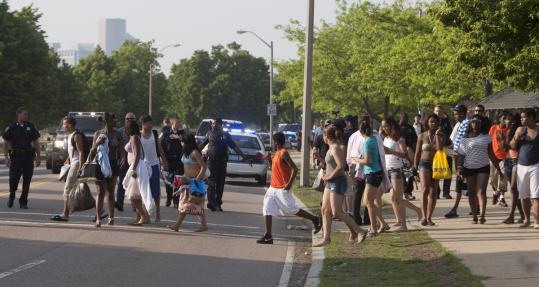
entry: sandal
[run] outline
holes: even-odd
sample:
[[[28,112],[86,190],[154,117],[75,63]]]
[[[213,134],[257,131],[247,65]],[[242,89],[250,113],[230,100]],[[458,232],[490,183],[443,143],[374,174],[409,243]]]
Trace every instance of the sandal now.
[[[324,240],[312,246],[315,247],[322,247],[331,243],[331,240],[327,239],[329,240]]]
[[[193,232],[204,232],[208,231],[208,227],[209,226],[205,225],[203,226],[202,226],[198,229]]]
[[[141,226],[144,224],[138,221],[136,221],[134,222],[129,223],[126,225],[133,226]]]
[[[172,230],[172,231],[179,232],[179,228],[180,227],[176,228],[172,225],[167,225],[166,227]]]
[[[530,226],[530,222],[525,222],[520,225],[519,224],[519,228],[528,228]]]
[[[364,231],[365,232],[360,232],[362,233],[358,234],[357,240],[357,243],[362,243],[366,238],[368,234],[368,232]]]
[[[64,217],[60,215],[55,215],[51,217],[50,220],[55,221],[67,222],[69,219]]]
[[[502,223],[507,224],[514,224],[515,222],[514,218],[510,217],[506,218],[506,219],[502,221]]]

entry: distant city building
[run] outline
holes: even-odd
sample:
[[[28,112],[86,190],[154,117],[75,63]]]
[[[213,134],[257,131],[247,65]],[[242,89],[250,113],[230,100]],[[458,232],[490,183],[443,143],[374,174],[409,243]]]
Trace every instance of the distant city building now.
[[[113,54],[111,52],[119,50],[125,41],[132,40],[137,40],[126,32],[126,19],[116,19],[101,19],[99,23],[98,32],[98,43],[108,57]]]
[[[60,59],[69,65],[72,66],[78,65],[79,61],[89,56],[95,49],[95,45],[90,43],[84,43],[78,44],[76,49],[61,49],[61,45],[58,43],[51,43],[50,46],[58,55]]]

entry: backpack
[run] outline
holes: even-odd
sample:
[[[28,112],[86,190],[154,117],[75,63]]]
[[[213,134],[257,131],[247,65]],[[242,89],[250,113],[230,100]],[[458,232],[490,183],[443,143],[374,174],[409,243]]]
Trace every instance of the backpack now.
[[[79,160],[82,162],[86,162],[85,161],[88,156],[90,152],[90,144],[89,140],[83,133],[76,129],[72,137],[71,138],[71,145],[72,145],[75,152],[78,152],[75,140],[75,136],[77,135],[81,135],[83,140],[83,158]]]

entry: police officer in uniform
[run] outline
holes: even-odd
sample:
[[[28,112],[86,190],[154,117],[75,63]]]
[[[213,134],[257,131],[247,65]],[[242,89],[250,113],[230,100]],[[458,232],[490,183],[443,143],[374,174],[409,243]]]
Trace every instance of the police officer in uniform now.
[[[208,166],[210,173],[208,184],[208,189],[207,193],[208,201],[207,207],[212,211],[223,211],[221,207],[226,175],[226,171],[228,159],[228,147],[232,149],[245,160],[247,159],[240,149],[233,141],[229,133],[223,131],[222,127],[223,123],[221,118],[212,119],[212,129],[207,133],[206,138],[202,145],[202,149],[208,144]]]
[[[186,133],[182,128],[181,124],[177,116],[172,116],[170,120],[171,120],[171,125],[167,129],[163,129],[163,133],[160,137],[160,143],[162,147],[165,154],[166,159],[168,166],[167,172],[168,172],[174,175],[183,175],[184,171],[182,160],[181,162],[182,153],[181,136]],[[174,207],[177,208],[179,203],[179,197],[172,197],[173,193],[173,187],[167,184],[166,187],[166,193],[167,195],[166,206],[169,207],[173,201]]]
[[[21,107],[16,110],[17,121],[6,128],[3,135],[6,167],[9,167],[9,199],[7,205],[10,209],[12,207],[15,199],[15,194],[22,174],[23,178],[22,192],[19,200],[20,208],[24,209],[28,209],[28,196],[30,184],[33,174],[34,166],[33,162],[35,158],[37,168],[40,164],[40,154],[39,133],[32,124],[28,122],[28,112],[26,108]]]

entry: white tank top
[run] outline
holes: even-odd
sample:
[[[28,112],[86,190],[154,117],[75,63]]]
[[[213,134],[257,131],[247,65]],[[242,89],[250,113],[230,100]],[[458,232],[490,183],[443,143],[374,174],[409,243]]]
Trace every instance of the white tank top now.
[[[75,150],[75,148],[72,144],[72,137],[74,136],[75,132],[74,132],[69,135],[67,140],[68,150],[68,154],[70,161],[70,163],[74,163],[79,162],[79,152]]]
[[[390,155],[386,153],[385,155],[386,167],[388,169],[392,169],[401,168],[404,166],[403,161],[403,159],[394,155]],[[384,146],[392,150],[397,152],[401,152],[399,147],[398,142],[397,142],[389,137],[385,137],[384,140]]]
[[[144,152],[145,157],[144,160],[148,162],[151,166],[158,165],[159,163],[159,159],[156,152],[156,148],[154,136],[152,131],[150,138],[147,139],[143,136],[140,137],[141,142]]]

